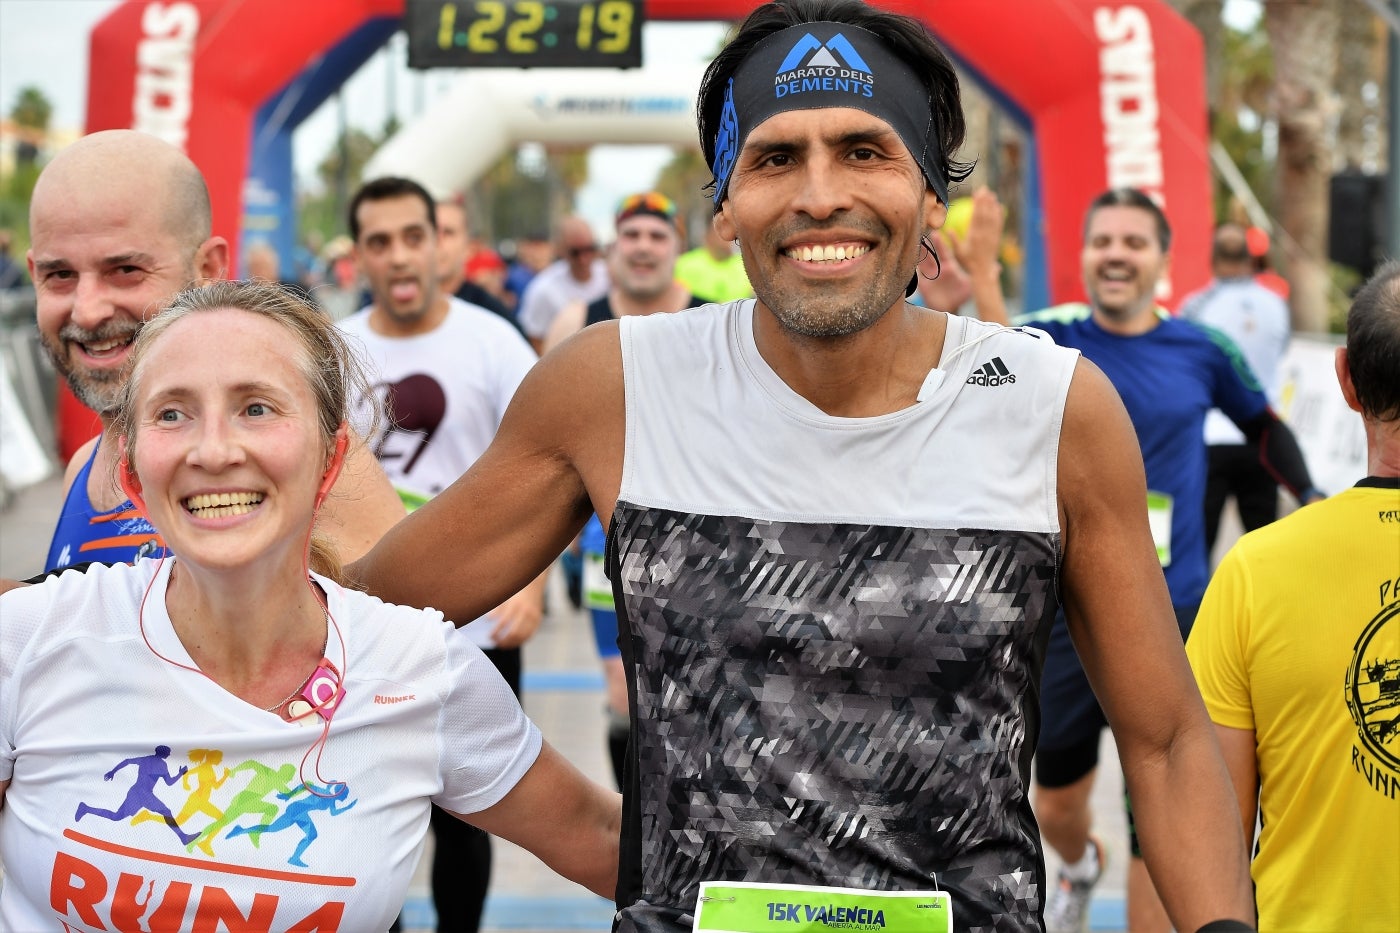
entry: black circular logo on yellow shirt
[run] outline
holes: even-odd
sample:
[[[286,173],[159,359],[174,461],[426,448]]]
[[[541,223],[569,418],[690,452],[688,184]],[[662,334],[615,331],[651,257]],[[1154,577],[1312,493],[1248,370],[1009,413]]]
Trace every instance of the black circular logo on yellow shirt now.
[[[1368,752],[1395,772],[1400,773],[1400,602],[1395,602],[1380,612],[1366,627],[1357,640],[1345,687],[1347,706],[1358,729],[1361,741]]]

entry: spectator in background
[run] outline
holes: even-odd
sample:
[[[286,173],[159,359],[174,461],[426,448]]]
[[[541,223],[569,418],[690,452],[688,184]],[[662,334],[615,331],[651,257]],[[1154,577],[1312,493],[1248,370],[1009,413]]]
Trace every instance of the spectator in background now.
[[[324,247],[322,259],[326,272],[326,283],[316,289],[315,297],[331,319],[337,321],[344,319],[362,306],[359,274],[353,251],[353,243],[349,237],[342,235],[334,238]]]
[[[677,311],[714,301],[710,296],[701,297],[675,274],[683,238],[677,222],[677,207],[670,198],[655,191],[627,196],[620,202],[615,218],[616,239],[607,260],[611,285],[603,295],[591,302],[577,301],[564,306],[556,317],[545,340],[544,350],[548,351],[591,323],[625,317]]]
[[[518,313],[520,301],[526,288],[536,275],[556,259],[553,247],[548,237],[542,233],[531,233],[514,240],[511,257],[505,280],[506,304]]]
[[[15,262],[11,254],[13,239],[12,231],[8,229],[0,229],[0,290],[9,290],[18,288],[26,284],[23,264]]]
[[[457,299],[441,287],[435,204],[428,192],[412,180],[389,177],[366,182],[350,201],[349,224],[361,270],[369,282],[372,304],[340,325],[365,351],[373,391],[379,396],[389,424],[369,439],[373,450],[410,512],[425,504],[468,469],[492,441],[511,398],[536,358],[517,332],[497,315]],[[431,816],[435,839],[431,887],[441,933],[471,933],[478,928],[491,872],[490,837],[435,807]],[[541,622],[544,575],[457,633],[480,647],[518,696],[520,688],[522,643],[534,634]],[[361,411],[372,403],[356,398]]]
[[[277,251],[263,239],[252,242],[247,248],[244,258],[245,279],[275,284],[280,282],[280,261]]]
[[[321,257],[325,244],[323,235],[317,230],[309,230],[299,244],[294,248],[292,261],[294,278],[307,290],[312,290],[323,283],[326,277],[326,271],[321,261]]]
[[[1260,930],[1394,931],[1400,923],[1400,719],[1400,399],[1400,265],[1388,263],[1359,291],[1347,317],[1346,347],[1336,350],[1336,372],[1346,404],[1361,415],[1366,439],[1368,476],[1346,490],[1241,538],[1223,559],[1206,592],[1187,651],[1235,786],[1245,836],[1252,839],[1258,811],[1263,823],[1251,869]]]
[[[1223,333],[1233,341],[1273,406],[1279,402],[1279,368],[1290,339],[1290,312],[1284,300],[1256,280],[1245,228],[1228,222],[1216,228],[1211,248],[1212,283],[1183,300],[1179,316]],[[1239,429],[1218,409],[1211,409],[1204,427],[1209,456],[1205,503],[1206,549],[1213,551],[1225,501],[1234,496],[1245,531],[1257,529],[1277,518],[1278,498],[1277,478],[1261,462],[1257,446],[1248,444]]]
[[[567,216],[560,222],[556,236],[559,258],[535,276],[523,294],[517,315],[521,327],[537,353],[542,350],[546,336],[555,317],[563,307],[575,301],[591,302],[607,293],[609,278],[599,244],[588,222],[578,216]]]
[[[510,295],[506,288],[507,266],[500,254],[489,248],[481,248],[472,253],[466,262],[465,273],[467,280],[494,297],[505,307],[509,308],[511,304]]]
[[[1008,313],[1001,285],[1001,255],[1006,212],[997,195],[986,185],[978,187],[972,195],[955,200],[949,211],[950,222],[934,234],[937,256],[941,258],[942,273],[937,278],[950,277],[947,286],[920,276],[919,294],[933,307],[957,313],[967,313],[995,323],[1005,323]],[[959,293],[964,296],[958,305],[971,298],[971,308],[960,311],[957,305],[935,303],[940,299],[946,302]],[[953,207],[958,207],[958,223],[953,223]]]
[[[1088,303],[1060,305],[1017,320],[1047,332],[1058,345],[1079,350],[1106,375],[1121,398],[1134,428],[1146,472],[1145,509],[1182,640],[1188,635],[1210,574],[1203,525],[1206,454],[1202,438],[1204,418],[1213,406],[1226,411],[1263,458],[1267,458],[1300,500],[1318,497],[1292,432],[1275,415],[1230,342],[1165,313],[1155,302],[1156,285],[1170,266],[1171,229],[1160,207],[1139,189],[1123,188],[1103,192],[1088,206],[1080,262]],[[1065,861],[1043,912],[1049,933],[1070,933],[1083,929],[1093,888],[1102,877],[1106,851],[1092,829],[1091,795],[1097,768],[1101,731],[1108,723],[1071,639],[1069,617],[1061,613],[1050,633],[1041,692],[1042,728],[1036,753],[1035,812],[1045,839]],[[1166,930],[1171,926],[1142,859],[1140,836],[1151,849],[1150,829],[1140,833],[1129,806],[1128,926],[1135,931]]]
[[[438,201],[436,205],[437,231],[437,257],[439,282],[442,293],[483,308],[505,319],[519,331],[519,326],[509,308],[494,295],[468,279],[466,268],[472,254],[472,244],[465,206],[460,197]]]
[[[721,303],[754,296],[743,264],[742,257],[729,241],[723,239],[710,223],[706,228],[704,245],[686,252],[679,257],[675,264],[675,277],[694,293],[704,295],[712,301]]]
[[[298,280],[281,278],[281,259],[276,249],[267,240],[255,240],[248,247],[244,258],[245,278],[252,281],[277,284],[293,292],[300,298],[314,303],[314,299]]]

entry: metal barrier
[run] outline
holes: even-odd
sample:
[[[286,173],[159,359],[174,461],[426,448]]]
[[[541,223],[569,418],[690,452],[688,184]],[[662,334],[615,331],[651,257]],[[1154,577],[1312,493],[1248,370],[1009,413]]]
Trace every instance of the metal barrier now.
[[[57,395],[56,373],[40,342],[35,319],[35,298],[32,288],[0,290],[0,358],[4,359],[1,369],[10,382],[23,417],[37,438],[44,456],[50,459],[50,468],[54,457],[55,434],[54,430]],[[0,508],[7,504],[13,490],[8,488],[3,473],[0,473]]]

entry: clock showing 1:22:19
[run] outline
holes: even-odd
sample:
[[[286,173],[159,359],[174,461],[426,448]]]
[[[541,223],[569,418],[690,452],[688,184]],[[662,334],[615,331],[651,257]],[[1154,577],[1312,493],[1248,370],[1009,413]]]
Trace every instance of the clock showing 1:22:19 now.
[[[641,66],[641,27],[644,20],[643,0],[425,0],[407,0],[404,23],[409,41],[409,66],[414,68],[453,67],[595,67],[629,68]]]

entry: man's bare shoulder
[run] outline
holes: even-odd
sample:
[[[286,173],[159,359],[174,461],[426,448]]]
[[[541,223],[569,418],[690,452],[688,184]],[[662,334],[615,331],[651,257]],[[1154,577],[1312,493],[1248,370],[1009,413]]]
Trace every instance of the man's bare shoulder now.
[[[524,458],[543,455],[568,464],[583,482],[598,509],[614,501],[620,482],[626,420],[622,354],[618,321],[606,321],[591,326],[569,338],[536,364],[520,387],[502,423],[498,438],[507,438],[507,450],[516,443],[524,445],[515,449]]]
[[[622,356],[617,322],[601,322],[568,338],[534,366],[520,386],[502,424],[502,432],[508,436],[514,431],[523,429],[536,445],[576,449],[579,442],[599,434],[610,435],[614,418],[621,419],[623,410],[623,387]],[[618,434],[611,439],[620,443],[621,420],[615,424]]]
[[[607,391],[620,391],[622,386],[622,355],[618,320],[601,322],[581,330],[559,342],[555,352],[534,367],[531,374],[549,386],[572,385],[580,382],[594,384]]]
[[[101,438],[101,434],[92,438],[79,447],[70,459],[65,469],[63,484],[63,490],[65,497],[70,490],[77,476],[92,456],[94,450]]]
[[[1120,397],[1108,378],[1097,365],[1081,354],[1076,361],[1075,368],[1066,402],[1065,428],[1092,428],[1093,419],[1124,409]]]
[[[551,323],[543,343],[542,355],[546,354],[576,334],[583,330],[587,319],[587,307],[583,301],[572,301],[562,308]]]
[[[1067,534],[1077,527],[1081,531],[1097,520],[1115,520],[1140,516],[1146,528],[1146,513],[1142,506],[1146,496],[1145,474],[1135,431],[1120,397],[1108,379],[1096,365],[1081,356],[1077,361],[1066,402],[1061,432],[1058,474],[1062,518],[1068,517]]]

